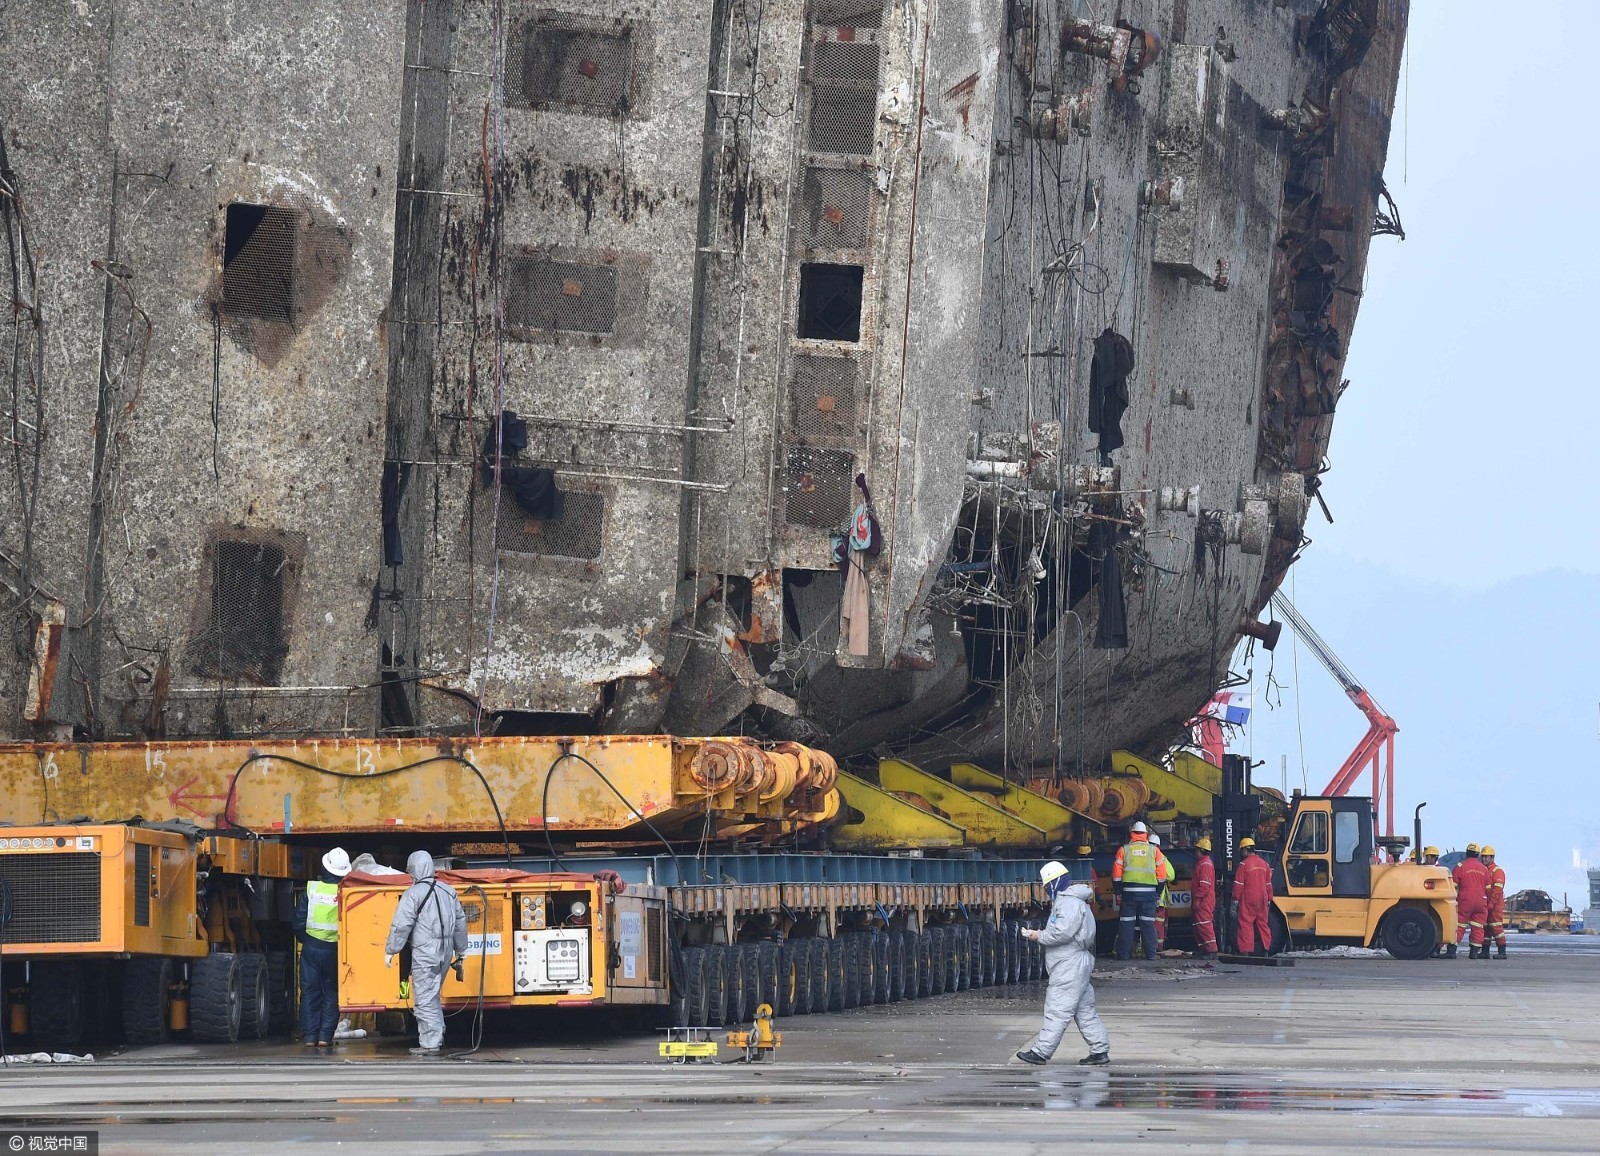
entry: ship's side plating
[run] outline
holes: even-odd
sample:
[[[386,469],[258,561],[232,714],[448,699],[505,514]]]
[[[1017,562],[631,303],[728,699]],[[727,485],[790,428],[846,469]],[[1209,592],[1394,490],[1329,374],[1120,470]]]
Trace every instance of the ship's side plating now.
[[[25,324],[6,373],[17,501],[0,503],[4,579],[24,605],[0,669],[5,731],[129,735],[751,731],[860,752],[891,742],[932,763],[958,755],[1010,766],[1090,767],[1113,747],[1164,743],[1215,688],[1236,638],[1299,549],[1375,215],[1405,4],[1168,0],[1124,6],[909,0],[321,4],[290,29],[271,7],[241,0],[193,12],[101,2],[13,4],[2,75],[10,247]],[[1107,368],[1111,332],[1132,354],[1125,406],[1089,410],[1097,338]],[[847,533],[870,492],[875,527]]]

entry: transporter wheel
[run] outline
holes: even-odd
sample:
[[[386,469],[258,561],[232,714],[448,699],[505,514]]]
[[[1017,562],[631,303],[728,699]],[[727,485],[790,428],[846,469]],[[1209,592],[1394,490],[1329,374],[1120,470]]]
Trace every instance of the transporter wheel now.
[[[746,943],[739,946],[744,962],[744,986],[746,1019],[753,1019],[757,1008],[762,1002],[771,1003],[771,988],[763,986],[763,975],[761,964],[760,943]]]
[[[891,948],[892,942],[890,934],[882,930],[875,930],[869,937],[874,964],[874,977],[873,1000],[874,1004],[887,1004],[890,1000],[892,955]]]
[[[1007,933],[1010,921],[1005,921],[1000,928],[996,930],[994,938],[995,960],[996,964],[995,983],[1002,986],[1011,984],[1010,971],[1011,962],[1010,943]]]
[[[728,978],[728,951],[726,945],[712,944],[703,948],[706,979],[706,1026],[717,1027],[724,1025],[727,1021],[729,985]]]
[[[145,1047],[166,1043],[170,1036],[170,1016],[171,994],[175,972],[173,959],[164,957],[140,957],[127,960],[123,972],[122,1026],[126,1043]]]
[[[235,1043],[240,1037],[242,1014],[241,957],[233,953],[214,953],[191,963],[190,981],[191,1035],[196,1042],[217,1043]]]
[[[1397,907],[1390,912],[1384,921],[1383,946],[1394,958],[1405,960],[1421,960],[1430,957],[1438,945],[1438,933],[1430,914],[1417,908]]]
[[[969,923],[964,926],[967,952],[965,959],[965,969],[968,989],[976,989],[984,986],[982,953],[981,924]]]
[[[263,954],[249,953],[240,956],[241,1008],[240,1039],[264,1039],[270,1034],[270,993],[266,958]]]
[[[1005,983],[1016,984],[1022,979],[1022,947],[1023,941],[1020,936],[1020,928],[1017,920],[1011,919],[1004,922],[1001,933],[1006,958]]]
[[[779,944],[770,940],[764,940],[752,945],[751,949],[754,959],[754,969],[756,977],[755,998],[758,1005],[763,1002],[772,1006],[775,1014],[784,1014],[778,1011]]]
[[[869,930],[857,934],[860,962],[860,1006],[872,1006],[876,1001],[879,970],[874,933]]]
[[[935,956],[932,928],[926,928],[916,936],[916,951],[918,980],[917,987],[919,997],[926,998],[936,994],[934,988]]]
[[[807,1014],[809,1010],[809,972],[806,966],[807,956],[803,941],[784,939],[776,944],[777,954],[774,1009],[777,1015],[784,1016]]]
[[[709,1005],[705,961],[705,949],[697,945],[683,949],[683,963],[687,1026],[709,1026],[707,1017]]]
[[[810,1009],[813,1014],[823,1014],[827,1012],[831,996],[831,976],[829,945],[826,939],[815,937],[808,940],[808,960],[810,975]]]
[[[845,979],[844,1006],[848,1009],[858,1008],[863,1002],[864,991],[868,991],[866,984],[867,961],[864,956],[862,937],[855,933],[848,933],[842,937],[844,943],[845,959]],[[870,993],[866,998],[870,1002]]]
[[[296,1009],[293,953],[286,951],[270,951],[265,954],[268,997],[268,1034],[280,1036],[291,1034],[296,1025]]]
[[[914,1000],[920,997],[920,937],[915,931],[907,929],[897,933],[898,947],[900,955],[900,1000]]]
[[[836,1012],[844,1010],[846,1003],[846,968],[847,958],[846,945],[843,937],[836,935],[825,941],[827,960],[828,992],[827,1010]]]
[[[980,927],[980,947],[983,981],[984,986],[993,986],[997,981],[997,964],[996,951],[998,936],[994,924],[986,920]]]
[[[78,960],[48,960],[34,963],[30,969],[29,996],[29,1018],[30,1032],[37,1050],[71,1052],[80,1049],[86,1034],[83,963]]]
[[[930,969],[926,984],[929,996],[938,996],[945,993],[948,970],[948,947],[945,928],[940,925],[928,929],[924,934],[927,940],[927,958]]]
[[[950,927],[947,932],[950,949],[950,961],[946,987],[947,991],[964,991],[970,987],[970,952],[968,927],[964,924],[958,924]]]
[[[735,1025],[744,1023],[748,1017],[747,1010],[753,1009],[754,1001],[748,998],[747,984],[748,972],[746,947],[741,944],[733,944],[725,949],[727,989],[724,1024]]]

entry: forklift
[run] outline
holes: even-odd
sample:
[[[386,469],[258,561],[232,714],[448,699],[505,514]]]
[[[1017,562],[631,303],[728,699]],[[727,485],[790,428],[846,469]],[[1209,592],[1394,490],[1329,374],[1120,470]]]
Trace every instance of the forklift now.
[[[1407,837],[1376,837],[1376,813],[1371,796],[1307,796],[1294,791],[1278,847],[1256,849],[1272,861],[1274,901],[1269,917],[1272,955],[1291,949],[1340,945],[1380,947],[1399,960],[1421,960],[1430,957],[1440,945],[1456,941],[1455,887],[1445,868],[1403,861]],[[1228,916],[1228,900],[1239,860],[1238,841],[1255,832],[1262,800],[1250,792],[1250,763],[1243,755],[1224,755],[1223,790],[1216,798],[1213,837],[1220,891],[1216,924],[1221,943],[1232,945],[1235,931]],[[1378,861],[1380,846],[1387,861]]]

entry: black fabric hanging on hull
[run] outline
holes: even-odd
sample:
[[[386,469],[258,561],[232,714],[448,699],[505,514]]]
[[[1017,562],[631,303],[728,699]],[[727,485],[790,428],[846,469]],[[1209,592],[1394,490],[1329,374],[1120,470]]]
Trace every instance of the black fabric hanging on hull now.
[[[1089,553],[1099,561],[1099,609],[1094,646],[1102,651],[1128,648],[1128,629],[1120,560],[1116,550],[1118,528],[1115,523],[1098,519],[1091,529],[1088,542]]]
[[[1125,444],[1120,422],[1129,402],[1128,379],[1135,366],[1134,350],[1129,341],[1108,327],[1095,339],[1090,378],[1090,394],[1088,412],[1089,430],[1099,435],[1098,448],[1103,460]]]

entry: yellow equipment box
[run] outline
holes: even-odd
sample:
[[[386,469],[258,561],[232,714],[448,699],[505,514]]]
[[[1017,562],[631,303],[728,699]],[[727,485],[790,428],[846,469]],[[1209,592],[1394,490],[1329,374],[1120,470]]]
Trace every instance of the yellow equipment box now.
[[[438,880],[455,888],[468,918],[468,944],[461,979],[447,972],[441,996],[446,1009],[477,1005],[481,998],[484,1008],[667,1004],[669,996],[666,891],[662,888],[624,884],[605,876],[574,874],[532,874],[506,869],[439,871]],[[389,877],[354,874],[340,887],[339,986],[342,1010],[351,1012],[409,1009],[411,1002],[400,960],[391,968],[384,965],[385,945],[397,904],[411,882],[408,876]]]

